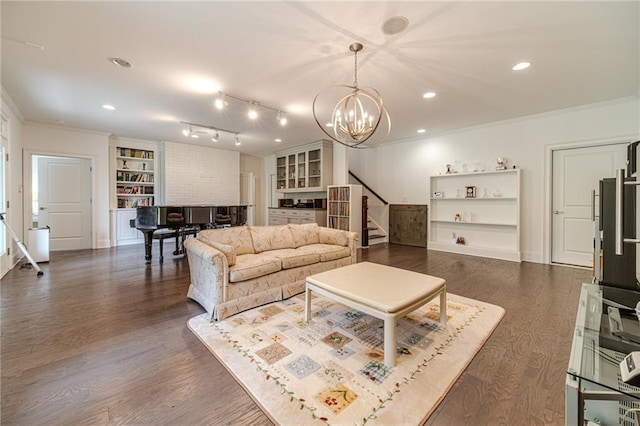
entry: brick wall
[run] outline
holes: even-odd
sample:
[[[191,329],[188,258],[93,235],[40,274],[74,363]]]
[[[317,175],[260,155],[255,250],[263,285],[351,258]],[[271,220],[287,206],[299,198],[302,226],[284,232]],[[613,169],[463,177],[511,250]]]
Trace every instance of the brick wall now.
[[[239,161],[240,157],[238,152],[216,149],[202,146],[164,142],[165,165],[165,204],[188,205],[200,204],[217,205],[237,205],[239,201],[240,175]]]

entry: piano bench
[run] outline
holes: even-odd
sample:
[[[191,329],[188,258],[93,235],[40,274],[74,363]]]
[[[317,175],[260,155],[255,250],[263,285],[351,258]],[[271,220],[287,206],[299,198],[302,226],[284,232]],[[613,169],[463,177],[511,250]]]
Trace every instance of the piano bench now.
[[[195,237],[199,229],[196,227],[188,227],[190,228],[170,229],[159,229],[155,231],[152,236],[153,239],[159,240],[159,262],[163,264],[163,240],[170,238],[175,238],[175,248],[174,255],[184,254],[185,252],[183,247],[183,243],[187,236],[190,235]]]

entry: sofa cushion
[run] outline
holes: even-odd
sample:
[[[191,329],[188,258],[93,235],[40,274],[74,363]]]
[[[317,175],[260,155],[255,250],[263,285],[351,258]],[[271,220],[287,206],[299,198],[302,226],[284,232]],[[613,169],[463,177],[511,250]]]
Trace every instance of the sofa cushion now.
[[[320,262],[320,254],[313,252],[301,252],[296,249],[282,249],[268,252],[270,256],[273,256],[281,260],[282,264],[282,269],[290,269],[311,264]]]
[[[291,248],[295,248],[292,232],[287,225],[282,225],[280,226],[250,226],[249,228],[254,247],[255,253],[260,253],[264,251]]]
[[[334,260],[343,258],[351,256],[351,250],[347,247],[340,246],[328,244],[312,244],[297,248],[296,251],[303,253],[316,253],[320,255],[320,261],[322,262]]]
[[[289,224],[287,225],[290,229],[292,233],[294,241],[294,248],[310,244],[315,244],[319,243],[319,227],[317,223],[310,223],[306,224]]]
[[[274,257],[267,253],[260,254],[247,254],[236,257],[236,263],[229,268],[229,283],[238,282],[247,280],[269,274],[281,270],[281,263],[280,259]]]
[[[255,253],[251,234],[246,226],[238,226],[228,228],[203,230],[198,233],[198,238],[205,243],[215,242],[232,246],[237,254],[235,255],[251,254]]]

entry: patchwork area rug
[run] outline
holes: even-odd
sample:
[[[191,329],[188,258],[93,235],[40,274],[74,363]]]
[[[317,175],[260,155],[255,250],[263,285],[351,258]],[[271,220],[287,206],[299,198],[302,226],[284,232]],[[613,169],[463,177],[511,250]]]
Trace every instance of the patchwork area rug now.
[[[439,301],[435,300],[397,322],[397,364],[391,370],[383,364],[383,321],[315,294],[312,302],[313,318],[309,323],[304,323],[304,294],[292,298],[247,311],[218,322],[211,323],[202,315],[189,319],[188,326],[239,382],[274,423],[284,425],[330,424],[335,425],[371,424],[390,425],[418,425],[429,417],[499,323],[505,312],[501,307],[450,294],[447,295],[447,328],[438,327]]]

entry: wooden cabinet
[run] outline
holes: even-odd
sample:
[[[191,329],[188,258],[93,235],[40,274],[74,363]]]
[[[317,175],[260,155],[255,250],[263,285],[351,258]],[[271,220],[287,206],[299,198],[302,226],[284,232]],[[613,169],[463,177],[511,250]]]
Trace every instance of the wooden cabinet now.
[[[112,221],[111,233],[112,245],[116,246],[134,244],[139,244],[144,242],[144,237],[142,233],[135,228],[130,227],[130,222],[136,218],[136,209],[130,208],[132,209],[115,209],[111,210],[111,223]]]
[[[276,190],[280,192],[302,192],[325,191],[328,184],[332,183],[333,167],[333,147],[332,142],[326,141],[321,141],[276,153]]]
[[[408,204],[396,205],[393,204],[389,206],[389,242],[391,243],[422,247],[427,248],[428,205],[412,205]]]
[[[431,199],[429,229],[429,249],[516,261],[521,261],[520,240],[520,187],[521,177],[519,168],[500,171],[466,173],[432,176],[430,180]]]
[[[316,223],[320,226],[326,226],[327,211],[323,209],[305,209],[283,208],[269,208],[269,225],[281,225],[291,223],[295,223],[299,224],[304,223]]]
[[[362,214],[362,185],[330,185],[327,190],[327,226],[330,228],[345,230],[359,233],[358,241],[361,242]]]
[[[151,150],[138,149],[123,147],[116,147],[115,167],[116,199],[116,208],[134,208],[140,206],[150,206],[154,205],[155,192],[155,152]]]

